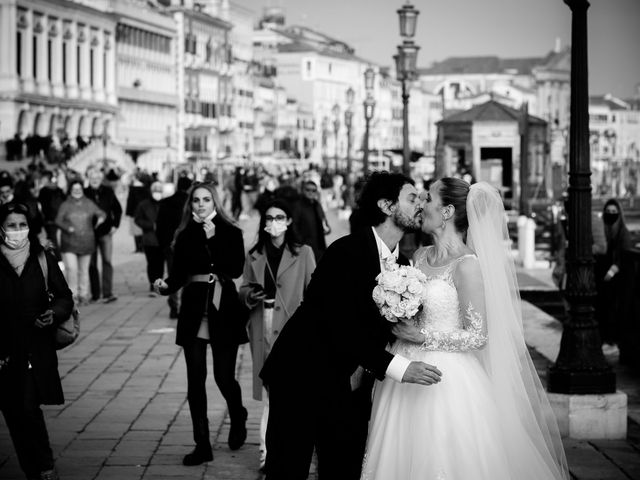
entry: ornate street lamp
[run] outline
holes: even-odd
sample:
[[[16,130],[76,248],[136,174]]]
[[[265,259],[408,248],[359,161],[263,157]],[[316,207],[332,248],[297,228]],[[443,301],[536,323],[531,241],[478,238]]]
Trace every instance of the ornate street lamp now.
[[[397,10],[399,16],[399,20],[400,32],[401,36],[405,38],[413,38],[416,30],[417,18],[420,12],[412,5],[407,1],[407,3]]]
[[[365,130],[363,160],[363,174],[365,177],[368,173],[369,163],[369,136],[370,122],[374,115],[375,103],[373,95],[375,72],[372,67],[368,67],[364,73],[366,97],[363,103],[365,122]]]
[[[339,150],[338,139],[338,135],[340,128],[340,108],[338,104],[334,104],[332,109],[332,113],[334,116],[333,125],[334,129],[335,143],[335,169],[337,173],[338,167]]]
[[[417,72],[417,56],[419,47],[410,39],[414,37],[416,29],[417,19],[419,12],[408,2],[402,8],[397,11],[400,23],[400,34],[405,39],[401,45],[397,47],[399,53],[394,58],[396,66],[397,80],[401,82],[402,86],[403,118],[403,173],[408,176],[410,175],[410,158],[409,129],[409,83],[415,79]]]
[[[569,182],[567,208],[568,221],[566,261],[567,273],[566,298],[569,304],[568,321],[564,324],[559,354],[555,364],[549,369],[547,387],[549,392],[565,394],[603,394],[616,392],[616,376],[603,356],[598,326],[594,316],[593,302],[596,296],[593,263],[591,225],[591,197],[589,145],[587,28],[587,11],[589,4],[587,0],[564,0],[572,12],[571,99],[570,114]]]
[[[347,109],[345,110],[344,117],[345,126],[347,130],[347,150],[346,154],[347,160],[347,170],[349,174],[352,172],[352,160],[351,156],[352,140],[351,135],[352,121],[353,113],[352,108],[354,100],[355,92],[353,88],[349,87],[346,92]]]

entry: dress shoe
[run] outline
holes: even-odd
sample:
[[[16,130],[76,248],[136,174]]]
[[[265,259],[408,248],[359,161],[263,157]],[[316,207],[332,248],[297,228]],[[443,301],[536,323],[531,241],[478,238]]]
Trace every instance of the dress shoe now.
[[[211,446],[196,446],[196,448],[190,453],[184,456],[183,461],[183,465],[188,466],[192,466],[199,465],[203,463],[208,462],[213,460],[213,455],[212,451]]]
[[[236,450],[243,446],[247,437],[246,422],[248,414],[247,409],[243,407],[237,418],[231,418],[231,425],[228,440],[228,445],[231,450]]]
[[[39,477],[40,480],[59,480],[59,477],[56,470],[54,469],[50,469],[52,470],[48,470],[40,472]]]

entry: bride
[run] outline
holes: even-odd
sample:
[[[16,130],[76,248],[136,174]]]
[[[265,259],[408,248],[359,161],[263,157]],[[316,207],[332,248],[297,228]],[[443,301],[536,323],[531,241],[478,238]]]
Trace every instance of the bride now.
[[[483,182],[472,185],[456,178],[443,178],[433,184],[426,194],[422,230],[433,235],[434,245],[418,250],[414,256],[414,265],[427,276],[423,311],[415,321],[401,322],[393,328],[398,339],[392,346],[392,352],[437,366],[443,374],[440,384],[428,387],[385,380],[376,384],[361,480],[416,479],[424,480],[569,479],[568,470],[557,424],[524,342],[520,305],[514,266],[508,251],[508,236],[505,211],[498,190]]]

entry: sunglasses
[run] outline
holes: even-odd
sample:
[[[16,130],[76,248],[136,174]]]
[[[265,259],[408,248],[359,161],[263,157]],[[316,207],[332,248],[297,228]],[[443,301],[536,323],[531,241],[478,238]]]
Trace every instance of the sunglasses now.
[[[281,214],[274,216],[268,215],[265,217],[265,221],[267,222],[271,222],[275,221],[279,222],[283,222],[287,220],[287,216],[285,215],[279,215]]]

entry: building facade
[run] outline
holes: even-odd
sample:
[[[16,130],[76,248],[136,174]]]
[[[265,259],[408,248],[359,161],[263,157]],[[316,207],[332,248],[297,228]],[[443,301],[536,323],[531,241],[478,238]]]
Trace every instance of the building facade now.
[[[116,21],[113,15],[88,6],[65,0],[17,1],[0,2],[0,129],[0,139],[14,139],[10,152],[3,152],[8,158],[25,156],[34,157],[47,155],[57,160],[68,159],[95,140],[114,133],[117,110],[115,55],[115,39]]]

